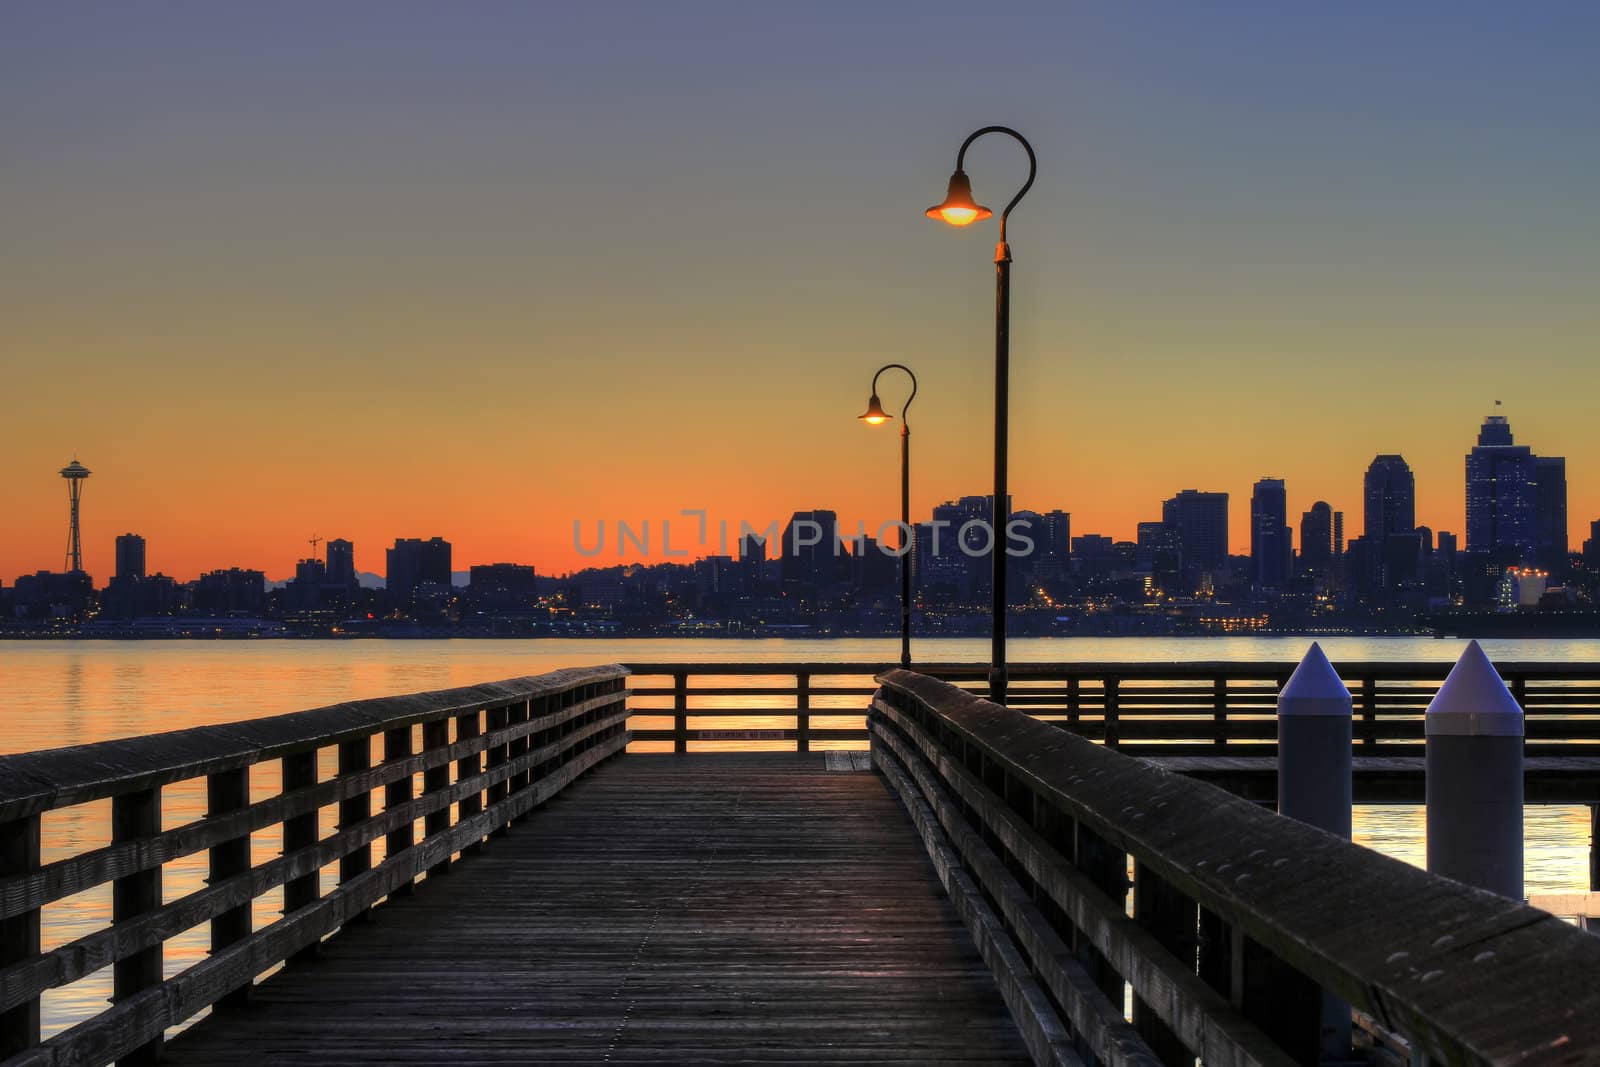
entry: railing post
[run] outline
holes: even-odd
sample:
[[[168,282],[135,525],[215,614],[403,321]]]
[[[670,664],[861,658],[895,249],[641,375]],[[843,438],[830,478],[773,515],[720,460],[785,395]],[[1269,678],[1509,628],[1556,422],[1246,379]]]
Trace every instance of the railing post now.
[[[160,790],[155,787],[112,797],[111,842],[116,843],[157,835],[161,830]],[[112,880],[113,924],[123,923],[162,905],[161,870],[159,865]],[[163,945],[158,944],[138,951],[115,963],[113,970],[113,1003],[120,1003],[163,983]],[[118,1065],[153,1064],[159,1059],[163,1040],[158,1037],[117,1058]]]
[[[673,673],[674,685],[674,753],[687,753],[687,672],[677,671]]]
[[[215,817],[249,806],[248,767],[210,774],[207,779],[208,817]],[[214,885],[250,870],[252,864],[250,836],[245,834],[219,843],[209,850],[209,884]],[[211,922],[211,953],[215,954],[250,935],[252,927],[251,905],[246,903],[217,915]],[[217,1000],[217,1008],[241,1007],[249,1003],[251,984],[247,983]]]
[[[1324,992],[1316,983],[1288,965],[1257,942],[1233,927],[1230,950],[1233,973],[1233,999],[1247,1019],[1254,1023],[1296,1063],[1310,1064],[1321,1063]]]
[[[532,700],[524,700],[508,708],[508,725],[518,725],[526,723],[531,719]],[[530,782],[530,773],[525,769],[512,775],[509,780],[508,795],[514,796],[527,788]],[[511,742],[508,747],[508,759],[514,761],[527,754],[531,747],[529,736],[525,735]],[[525,814],[514,818],[513,823],[525,818]]]
[[[314,749],[285,755],[282,760],[282,794],[287,795],[295,791],[315,787],[318,778],[317,751]],[[319,840],[319,808],[286,818],[282,824],[283,854],[288,856],[303,849],[313,848]],[[283,912],[287,915],[316,902],[320,895],[320,870],[314,870],[285,882]],[[314,958],[318,947],[313,944],[292,955],[291,960],[303,960]]]
[[[1119,697],[1119,678],[1107,677],[1104,681],[1104,706],[1103,710],[1104,730],[1104,745],[1115,750],[1120,744],[1119,715],[1118,707]]]
[[[1228,679],[1224,677],[1214,678],[1213,690],[1214,748],[1226,749],[1228,742],[1227,732],[1228,720]]]
[[[371,769],[371,736],[364,736],[357,739],[340,743],[338,747],[338,774],[341,779]],[[341,831],[352,830],[371,817],[371,790],[362,790],[356,795],[339,801],[337,830]],[[358,846],[341,856],[339,862],[339,882],[341,886],[370,870],[372,854],[371,843]],[[352,921],[364,921],[370,916],[364,911],[351,917]]]
[[[1120,913],[1125,908],[1128,888],[1126,853],[1113,847],[1079,820],[1075,825],[1073,854],[1075,866],[1112,900]],[[1099,951],[1082,931],[1074,928],[1074,950],[1079,961],[1115,1006],[1124,1003],[1125,985],[1123,977]]]
[[[1589,857],[1589,887],[1591,892],[1600,892],[1600,804],[1590,804],[1590,827],[1591,831]]]
[[[423,724],[422,742],[424,753],[430,756],[443,755],[449,746],[449,719],[441,717]],[[447,761],[442,760],[424,771],[423,792],[430,797],[446,792],[449,787],[450,766]],[[450,823],[449,805],[445,805],[427,813],[424,820],[424,834],[431,839],[448,831]],[[428,869],[428,876],[433,877],[449,873],[451,862],[447,855]]]
[[[481,736],[480,722],[481,711],[474,711],[456,716],[456,741],[464,742]],[[457,759],[457,784],[477,776],[482,770],[481,753],[475,752]],[[461,796],[458,805],[458,823],[463,822],[482,811],[482,792],[474,791]],[[481,842],[474,841],[463,846],[461,852],[463,856],[480,852]]]
[[[1362,748],[1370,751],[1376,749],[1378,743],[1377,732],[1377,702],[1376,679],[1369,675],[1361,679]]]
[[[1142,864],[1136,863],[1134,881],[1134,919],[1180,961],[1193,966],[1195,961],[1198,918],[1197,905]],[[1136,1029],[1160,1060],[1171,1067],[1192,1067],[1195,1057],[1184,1045],[1173,1030],[1136,996],[1133,1005],[1133,1019]]]
[[[40,867],[40,817],[32,815],[0,824],[0,876],[17,876],[31,874]],[[31,958],[39,953],[41,946],[40,910],[34,909],[0,921],[0,968]],[[40,1014],[39,999],[34,997],[0,1014],[0,1060],[38,1045],[40,1037]]]
[[[486,713],[487,732],[492,733],[505,729],[509,724],[510,713],[507,707],[502,706],[488,709]],[[504,766],[508,759],[508,743],[502,742],[490,747],[487,752],[487,768],[491,770]],[[509,793],[509,783],[506,779],[489,785],[487,792],[487,804],[490,808],[506,799]],[[503,836],[508,827],[508,823],[499,823],[490,832],[491,837]]]
[[[801,670],[796,676],[796,708],[797,752],[805,753],[810,751],[810,673]]]
[[[408,725],[384,731],[383,760],[387,763],[404,761],[412,755],[412,727]],[[413,775],[407,774],[385,785],[384,798],[385,812],[396,809],[410,802],[414,795]],[[414,846],[414,822],[408,821],[403,825],[390,830],[385,837],[386,860]],[[409,895],[414,890],[414,881],[408,880],[391,891],[391,896]]]
[[[1076,675],[1070,675],[1067,680],[1066,700],[1067,720],[1070,726],[1076,727],[1080,721],[1081,709],[1080,678]]]

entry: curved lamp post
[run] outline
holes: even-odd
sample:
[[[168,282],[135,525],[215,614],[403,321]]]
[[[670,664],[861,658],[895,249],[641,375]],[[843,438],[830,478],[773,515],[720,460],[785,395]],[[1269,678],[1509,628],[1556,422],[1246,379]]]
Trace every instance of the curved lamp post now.
[[[992,650],[989,683],[989,699],[1003,704],[1007,689],[1006,650],[1006,526],[1008,518],[1007,483],[1009,317],[1011,253],[1006,238],[1008,216],[1032,186],[1036,172],[1036,157],[1030,144],[1019,132],[1004,126],[986,126],[974,132],[962,143],[944,201],[926,211],[927,217],[961,227],[992,216],[991,210],[975,202],[964,166],[965,153],[974,141],[988,133],[1002,133],[1015,139],[1026,151],[1029,163],[1029,177],[1001,213],[998,244],[995,252],[996,280],[994,493],[992,509]]]
[[[911,380],[911,392],[901,409],[901,513],[900,540],[901,612],[901,667],[909,667],[911,663],[910,647],[911,589],[909,562],[909,426],[906,415],[917,392],[917,380],[911,369],[899,363],[890,363],[881,368],[874,374],[867,411],[857,418],[871,425],[880,425],[894,418],[882,408],[877,389],[879,379],[884,372],[893,369],[902,370]]]

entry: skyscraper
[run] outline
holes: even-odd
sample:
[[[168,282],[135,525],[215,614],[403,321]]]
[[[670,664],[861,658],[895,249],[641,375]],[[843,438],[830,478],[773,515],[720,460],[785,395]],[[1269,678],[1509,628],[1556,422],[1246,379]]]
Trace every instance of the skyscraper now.
[[[146,541],[141,535],[126,533],[117,537],[115,541],[115,579],[124,581],[142,579],[146,576]]]
[[[1564,575],[1568,568],[1567,489],[1565,457],[1535,457],[1535,563],[1553,575]]]
[[[1251,503],[1251,554],[1253,583],[1260,589],[1281,589],[1288,583],[1291,555],[1291,533],[1286,520],[1286,491],[1283,479],[1263,478],[1254,485]]]
[[[358,584],[353,555],[353,543],[343,539],[333,539],[326,542],[326,581],[328,585],[354,589]]]
[[[1334,526],[1332,508],[1325,501],[1318,501],[1301,518],[1301,570],[1312,575],[1326,576],[1334,555],[1333,548]]]
[[[1413,473],[1402,456],[1395,454],[1379,454],[1370,464],[1364,479],[1364,536],[1370,544],[1380,547],[1391,534],[1411,534],[1415,528],[1415,486]]]
[[[1199,589],[1205,575],[1216,575],[1225,570],[1228,560],[1228,494],[1186,489],[1163,503],[1163,522],[1172,530],[1181,559],[1182,584],[1190,591]]]
[[[419,587],[431,584],[447,590],[451,587],[452,545],[438,536],[425,541],[417,538],[396,539],[394,546],[386,551],[386,581],[388,598],[395,606],[407,606],[415,600]]]
[[[781,561],[781,574],[784,584],[823,588],[843,580],[848,571],[849,561],[839,551],[837,514],[831,510],[816,509],[794,512],[783,534]]]
[[[1475,445],[1466,456],[1466,550],[1495,566],[1531,563],[1538,545],[1538,516],[1539,500],[1537,462],[1529,447],[1516,445],[1507,418],[1499,415],[1486,416]],[[1564,499],[1564,470],[1562,480]]]

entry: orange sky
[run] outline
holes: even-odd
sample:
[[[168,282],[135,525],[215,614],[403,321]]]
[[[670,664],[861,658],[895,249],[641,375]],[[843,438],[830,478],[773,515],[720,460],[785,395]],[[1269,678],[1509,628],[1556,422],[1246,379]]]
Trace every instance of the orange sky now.
[[[352,538],[365,571],[396,536],[445,536],[458,566],[511,559],[554,573],[576,566],[572,522],[661,520],[689,507],[760,525],[815,506],[876,526],[897,510],[895,433],[858,424],[872,370],[890,360],[915,366],[913,513],[989,486],[994,224],[954,231],[926,220],[966,131],[999,120],[1022,128],[1039,150],[1040,178],[1013,218],[1012,494],[1017,508],[1071,510],[1076,531],[1126,537],[1182,487],[1230,492],[1234,551],[1247,551],[1249,486],[1262,475],[1286,478],[1291,517],[1324,498],[1360,533],[1360,477],[1376,452],[1402,452],[1417,472],[1418,522],[1463,531],[1463,455],[1497,397],[1522,444],[1567,458],[1572,547],[1600,513],[1600,426],[1594,418],[1600,237],[1592,202],[1600,112],[1579,28],[1509,9],[1441,34],[1437,20],[1358,12],[1254,12],[1248,27],[1196,9],[1015,15],[1005,80],[944,22],[820,8],[771,18],[726,11],[714,30],[643,8],[626,19],[575,8],[551,24],[510,8],[470,24],[419,11],[397,14],[381,36],[352,14],[300,17],[252,10],[137,16],[112,8],[90,15],[45,8],[0,37],[9,216],[0,268],[0,361],[7,404],[0,431],[0,580],[63,563],[67,494],[55,472],[76,454],[91,468],[83,515],[87,569],[104,581],[117,532],[145,534],[151,567],[183,578],[232,563],[286,576],[312,536]],[[1016,145],[985,139],[967,159],[977,198],[999,207],[1024,174]]]

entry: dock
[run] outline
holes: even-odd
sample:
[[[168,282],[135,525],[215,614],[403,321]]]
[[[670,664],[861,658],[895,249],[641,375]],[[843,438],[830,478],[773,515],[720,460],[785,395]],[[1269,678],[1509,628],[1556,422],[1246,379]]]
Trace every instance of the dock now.
[[[1198,665],[1038,666],[1024,673],[1009,707],[986,701],[967,666],[876,670],[864,690],[848,666],[722,665],[599,666],[0,759],[0,1066],[175,1063],[843,1062],[1266,1067],[1347,1062],[1352,1050],[1328,1048],[1323,1003],[1349,1005],[1366,1063],[1581,1065],[1600,1057],[1600,939],[1545,910],[1430,874],[1274,813],[1264,799],[1276,765],[1268,734],[1275,670]],[[1600,768],[1589,714],[1600,685],[1561,667],[1525,668],[1519,686],[1529,707],[1529,775],[1544,801],[1594,803]],[[1391,664],[1351,683],[1372,698],[1356,733],[1357,782],[1396,802],[1420,782],[1417,668]],[[112,1003],[50,1036],[41,1029],[42,997],[112,971]],[[44,911],[105,886],[112,902],[105,924],[61,945],[42,941]],[[106,845],[44,859],[41,821],[62,812],[108,820]],[[162,792],[183,782],[205,784],[206,814],[180,826],[162,819]],[[209,931],[210,954],[169,975],[163,946],[192,929]],[[187,857],[207,859],[205,883],[164,892],[163,873]],[[282,913],[258,924],[253,906],[281,889]]]

